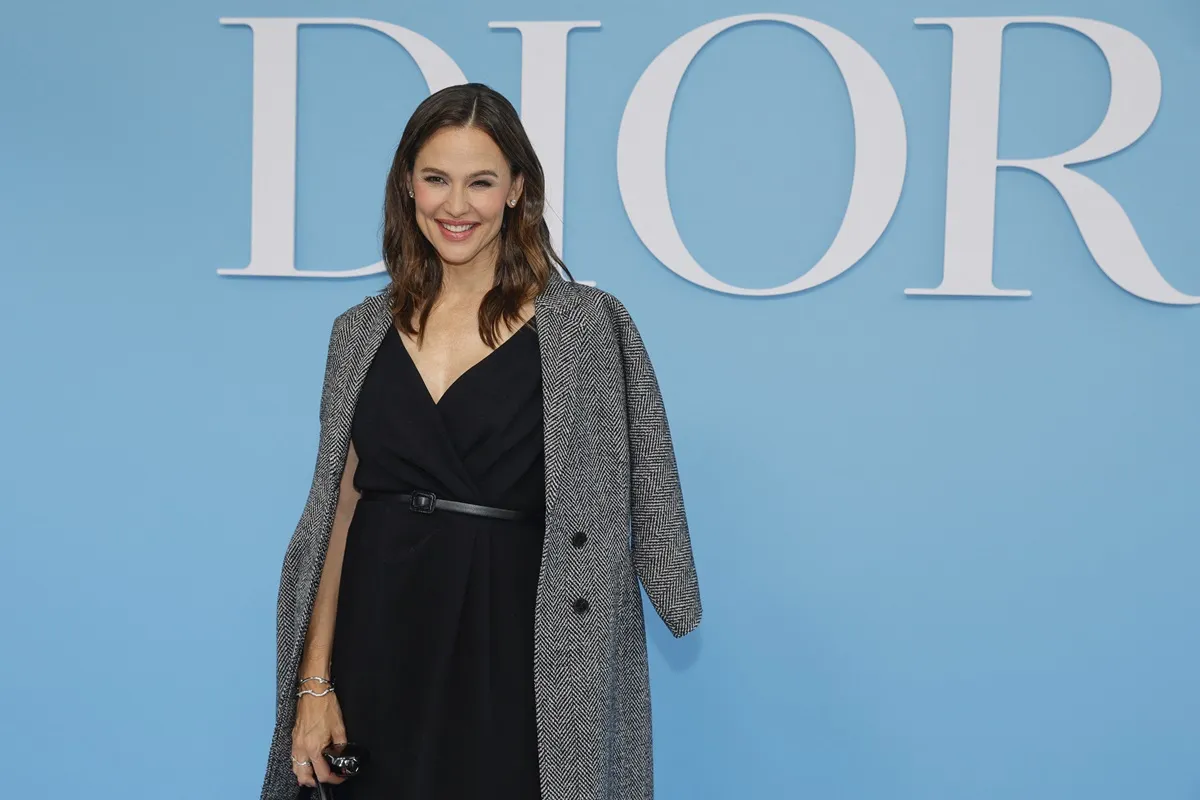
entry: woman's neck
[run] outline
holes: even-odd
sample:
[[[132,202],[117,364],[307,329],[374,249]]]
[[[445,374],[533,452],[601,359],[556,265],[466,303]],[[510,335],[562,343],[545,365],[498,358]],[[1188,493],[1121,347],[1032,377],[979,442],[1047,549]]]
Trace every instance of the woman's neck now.
[[[493,287],[495,279],[495,259],[480,259],[463,264],[442,265],[442,284],[440,294],[446,299],[480,299]]]

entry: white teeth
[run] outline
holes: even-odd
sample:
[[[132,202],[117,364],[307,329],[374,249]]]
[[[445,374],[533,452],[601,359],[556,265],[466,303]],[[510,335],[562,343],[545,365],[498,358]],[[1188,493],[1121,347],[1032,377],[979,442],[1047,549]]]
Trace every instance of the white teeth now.
[[[441,223],[443,228],[452,232],[464,232],[473,227],[473,224],[453,225]]]

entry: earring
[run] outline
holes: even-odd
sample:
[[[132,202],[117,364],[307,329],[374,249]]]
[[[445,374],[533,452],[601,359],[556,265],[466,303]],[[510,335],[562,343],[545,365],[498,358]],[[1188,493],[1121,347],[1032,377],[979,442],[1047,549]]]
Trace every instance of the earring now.
[[[408,194],[410,198],[413,198],[415,196],[413,191],[409,189]]]
[[[510,199],[507,204],[511,207],[515,207],[516,203],[516,199]]]

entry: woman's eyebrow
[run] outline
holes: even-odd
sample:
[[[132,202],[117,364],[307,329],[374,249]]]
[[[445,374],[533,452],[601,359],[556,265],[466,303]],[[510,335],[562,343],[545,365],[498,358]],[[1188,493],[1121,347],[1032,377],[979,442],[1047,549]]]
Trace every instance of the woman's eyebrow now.
[[[490,169],[486,169],[477,171],[468,175],[468,179],[484,176],[489,176],[495,178],[499,177],[497,173]],[[448,173],[438,168],[428,166],[421,169],[421,173],[435,173],[446,177],[450,177]]]

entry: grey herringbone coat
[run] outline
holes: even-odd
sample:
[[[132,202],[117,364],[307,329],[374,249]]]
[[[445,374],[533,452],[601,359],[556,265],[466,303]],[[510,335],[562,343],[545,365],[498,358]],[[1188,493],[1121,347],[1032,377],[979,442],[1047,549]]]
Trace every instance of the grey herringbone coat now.
[[[657,379],[638,331],[624,306],[610,293],[565,279],[552,269],[550,282],[535,300],[542,366],[545,436],[546,532],[536,604],[534,674],[542,800],[649,800],[653,795],[648,670],[639,577],[658,613],[675,636],[687,635],[701,620],[701,602],[673,446]],[[315,473],[308,499],[284,558],[278,603],[277,717],[262,794],[263,800],[294,800],[298,789],[290,765],[291,730],[296,708],[295,681],[336,507],[358,392],[391,318],[385,295],[374,295],[342,313],[333,325],[320,404],[320,434]],[[582,548],[571,543],[576,531],[587,534]],[[589,601],[583,614],[575,610],[578,598]]]

